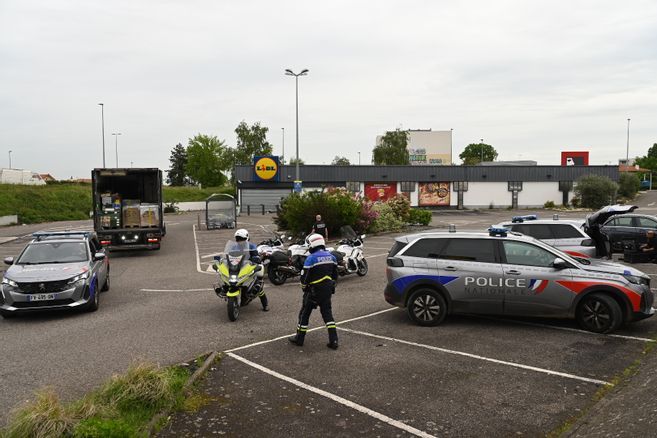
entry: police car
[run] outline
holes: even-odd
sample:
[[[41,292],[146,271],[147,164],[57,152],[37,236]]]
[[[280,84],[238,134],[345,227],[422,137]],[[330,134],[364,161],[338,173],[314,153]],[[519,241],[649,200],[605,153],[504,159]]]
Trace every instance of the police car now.
[[[494,225],[495,228],[506,228],[533,237],[559,249],[574,257],[587,258],[591,258],[596,257],[596,252],[595,243],[584,230],[585,223],[585,219],[575,220],[559,219],[556,215],[551,219],[540,219],[535,215],[525,215],[523,216],[515,216],[509,221]]]
[[[33,235],[34,239],[27,245],[16,259],[9,257],[3,261],[10,266],[4,274],[0,289],[0,315],[7,318],[21,312],[40,310],[69,309],[82,309],[95,312],[99,306],[99,292],[110,288],[109,261],[94,232],[40,232]]]
[[[440,324],[448,314],[460,313],[567,318],[575,318],[583,329],[601,333],[614,332],[622,323],[643,319],[654,315],[653,295],[650,289],[650,277],[634,268],[615,263],[575,258],[537,239],[504,229],[492,228],[486,233],[442,232],[409,235],[397,238],[387,258],[386,276],[388,282],[384,292],[385,301],[393,305],[406,308],[410,318],[419,325],[432,326]]]

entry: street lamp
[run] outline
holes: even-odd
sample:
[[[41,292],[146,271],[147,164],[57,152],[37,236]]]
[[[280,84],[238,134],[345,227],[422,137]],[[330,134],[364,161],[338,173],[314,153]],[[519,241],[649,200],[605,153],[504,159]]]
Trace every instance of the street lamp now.
[[[118,168],[119,167],[118,163],[118,136],[123,134],[119,133],[112,133],[111,135],[115,136],[115,148],[116,166],[114,167]]]
[[[298,106],[298,80],[299,76],[304,76],[310,71],[307,69],[302,70],[300,73],[296,74],[290,69],[285,69],[285,75],[292,76],[296,77],[295,78],[296,115],[296,177],[295,181],[300,181],[299,170],[299,137]]]
[[[361,153],[359,150],[358,155],[358,164],[361,165]]]
[[[285,127],[281,128],[282,132],[282,151],[281,160],[282,164],[285,164],[285,155],[284,148],[285,144],[284,142],[285,136],[285,132],[284,128]]]
[[[9,169],[13,169],[12,168],[11,156],[12,150],[9,150],[8,152],[9,158]]]
[[[480,163],[483,163],[484,145],[484,138],[480,139],[481,148],[481,156]]]
[[[627,121],[627,138],[626,157],[626,166],[629,166],[629,148],[630,128],[630,118],[628,118]]]
[[[104,104],[102,103],[97,104],[101,106],[101,116],[102,136],[102,141],[103,161],[103,168],[107,167],[106,166],[105,155],[105,143],[104,122]]]

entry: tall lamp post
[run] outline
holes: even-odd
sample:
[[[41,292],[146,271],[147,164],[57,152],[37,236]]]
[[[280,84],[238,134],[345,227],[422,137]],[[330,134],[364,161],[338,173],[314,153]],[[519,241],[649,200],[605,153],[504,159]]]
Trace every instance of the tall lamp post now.
[[[8,151],[9,159],[9,169],[12,169],[12,163],[11,158],[12,150],[10,150]]]
[[[480,163],[483,163],[484,145],[484,138],[480,139],[481,147],[481,156]]]
[[[290,69],[285,69],[285,75],[291,76],[295,76],[295,84],[296,118],[296,174],[295,181],[300,181],[299,168],[299,120],[298,113],[299,115],[298,106],[298,80],[299,76],[304,76],[310,71],[307,69],[303,69],[300,73],[296,74]]]
[[[101,116],[102,136],[102,142],[103,162],[103,168],[107,167],[106,166],[105,155],[105,143],[104,122],[104,104],[102,103],[97,104],[102,107],[101,108]]]
[[[118,154],[118,136],[123,134],[119,133],[112,133],[111,135],[115,136],[115,150],[116,166],[114,167],[118,168],[119,167]]]
[[[284,150],[285,144],[284,140],[285,138],[285,127],[281,128],[282,132],[282,154],[281,159],[283,165],[285,162],[285,148]]]
[[[626,156],[626,166],[629,166],[629,148],[630,128],[630,118],[628,118],[627,121],[627,137]]]
[[[361,153],[362,152],[358,151],[358,165],[361,165]]]

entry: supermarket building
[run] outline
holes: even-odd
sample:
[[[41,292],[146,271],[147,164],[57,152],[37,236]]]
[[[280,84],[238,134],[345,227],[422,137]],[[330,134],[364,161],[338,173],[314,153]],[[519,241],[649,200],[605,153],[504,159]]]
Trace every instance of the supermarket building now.
[[[558,205],[571,201],[574,195],[573,186],[580,177],[590,175],[604,176],[618,182],[619,166],[564,166],[506,165],[446,166],[442,165],[402,166],[352,165],[346,166],[323,165],[303,165],[299,167],[302,191],[319,190],[332,187],[343,187],[355,193],[360,193],[372,200],[384,200],[398,193],[406,195],[414,206],[433,208],[525,208],[542,207],[548,200]],[[277,157],[256,157],[252,166],[236,166],[234,171],[237,183],[238,201],[243,211],[246,207],[274,209],[279,202],[295,190],[295,166],[278,165]]]

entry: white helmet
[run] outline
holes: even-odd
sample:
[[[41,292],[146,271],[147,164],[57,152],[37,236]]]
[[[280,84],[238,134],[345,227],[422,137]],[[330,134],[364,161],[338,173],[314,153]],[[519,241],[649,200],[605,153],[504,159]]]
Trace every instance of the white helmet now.
[[[310,249],[316,248],[320,246],[325,246],[325,241],[324,237],[319,234],[311,234],[307,239],[309,246]]]
[[[249,234],[247,230],[245,229],[239,229],[235,231],[234,237],[237,239],[245,240],[249,240]]]

